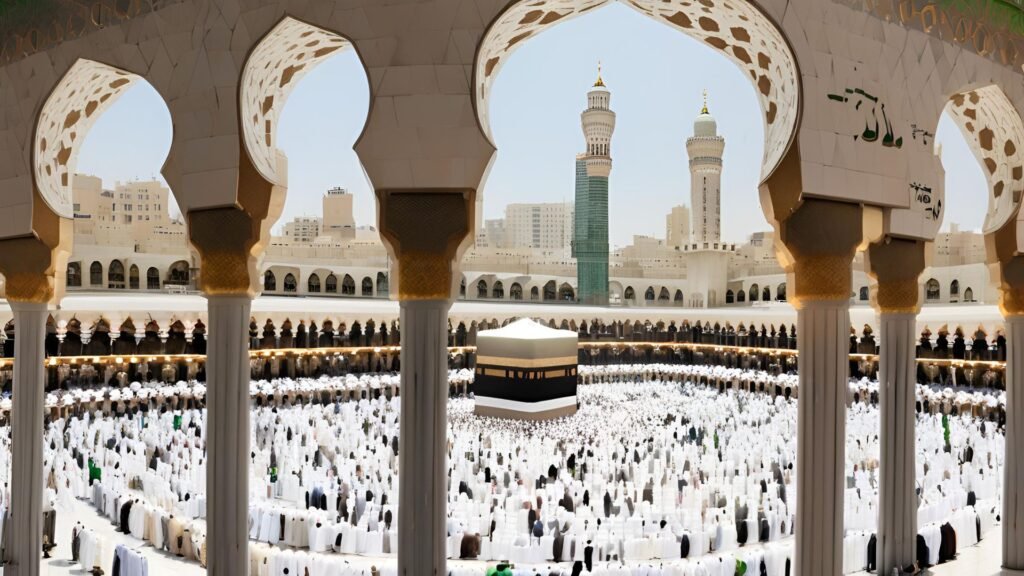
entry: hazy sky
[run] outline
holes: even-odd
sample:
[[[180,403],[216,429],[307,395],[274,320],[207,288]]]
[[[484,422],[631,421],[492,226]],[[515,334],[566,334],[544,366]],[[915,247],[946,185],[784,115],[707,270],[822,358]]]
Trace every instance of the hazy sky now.
[[[763,119],[750,81],[718,52],[617,2],[556,26],[522,45],[501,70],[492,93],[490,117],[498,155],[483,189],[485,219],[501,217],[506,203],[571,201],[574,193],[574,157],[585,147],[579,117],[601,60],[617,121],[612,143],[613,168],[610,181],[610,230],[612,245],[627,244],[634,234],[665,236],[665,215],[672,206],[689,202],[689,177],[685,141],[700,109],[703,89],[709,91],[709,108],[726,140],[723,177],[722,230],[726,241],[742,241],[753,231],[769,229],[758,202],[757,187],[763,150]],[[375,208],[369,182],[352,148],[366,120],[369,98],[366,76],[353,50],[329,59],[305,76],[294,90],[281,117],[277,142],[289,157],[289,194],[280,224],[294,216],[320,214],[320,196],[331,186],[344,186],[354,193],[357,224],[376,224]],[[101,176],[109,188],[118,180],[157,178],[172,141],[170,115],[157,93],[147,83],[138,83],[104,114],[86,138],[77,171]],[[947,219],[967,228],[980,228],[987,205],[984,176],[955,126],[945,117],[937,130],[947,173]]]

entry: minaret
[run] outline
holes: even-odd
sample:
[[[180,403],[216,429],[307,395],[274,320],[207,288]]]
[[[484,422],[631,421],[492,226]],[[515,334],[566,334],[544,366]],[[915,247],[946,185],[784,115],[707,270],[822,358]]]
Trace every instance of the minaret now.
[[[720,203],[721,198],[720,183],[725,139],[717,134],[717,124],[708,111],[707,102],[707,91],[704,90],[704,105],[694,124],[694,135],[687,139],[686,146],[690,161],[691,183],[691,243],[697,244],[697,249],[714,248],[720,241]]]
[[[575,231],[572,252],[577,261],[578,299],[585,304],[604,305],[608,303],[609,246],[608,233],[608,179],[612,164],[610,152],[611,137],[615,126],[615,114],[610,108],[610,93],[603,81],[599,63],[597,79],[587,97],[588,101],[587,108],[581,113],[581,123],[586,142],[586,151],[576,157]]]

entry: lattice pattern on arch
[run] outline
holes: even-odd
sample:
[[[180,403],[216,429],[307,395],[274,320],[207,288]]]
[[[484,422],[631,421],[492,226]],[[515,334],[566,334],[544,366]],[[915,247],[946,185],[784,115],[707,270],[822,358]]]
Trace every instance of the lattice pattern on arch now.
[[[243,139],[250,158],[260,174],[270,182],[281,185],[286,184],[286,174],[279,173],[275,140],[279,116],[292,89],[304,75],[328,57],[351,47],[350,42],[333,33],[292,18],[285,18],[260,42],[249,57],[242,74],[240,96]]]
[[[798,114],[799,84],[796,61],[780,31],[768,18],[747,0],[627,0],[627,5],[717,49],[738,66],[750,77],[763,110],[765,122],[765,146],[762,177],[767,177],[780,162],[794,136]],[[483,39],[476,64],[476,94],[480,123],[489,134],[489,103],[490,88],[502,65],[520,44],[553,24],[584,13],[614,0],[523,0],[505,11],[488,31]]]
[[[967,140],[973,153],[981,163],[990,188],[989,207],[983,228],[983,233],[991,233],[1003,227],[1015,213],[1024,193],[1024,137],[1024,126],[1016,109],[999,87],[991,85],[985,87],[955,94],[950,100],[947,109]]]
[[[34,169],[36,186],[49,207],[59,216],[73,219],[72,180],[81,144],[89,130],[102,113],[140,78],[136,75],[95,61],[80,59],[73,64],[46,101],[39,115],[34,138]]]

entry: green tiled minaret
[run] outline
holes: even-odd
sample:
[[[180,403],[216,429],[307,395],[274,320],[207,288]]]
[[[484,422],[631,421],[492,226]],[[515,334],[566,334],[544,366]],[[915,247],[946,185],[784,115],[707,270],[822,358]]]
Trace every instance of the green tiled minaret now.
[[[578,283],[577,297],[581,303],[595,305],[607,305],[609,297],[608,278],[609,274],[608,197],[608,179],[611,168],[610,143],[615,124],[615,114],[610,108],[610,93],[603,81],[599,69],[598,78],[588,96],[588,107],[581,115],[581,122],[586,141],[586,152],[577,156],[576,163],[575,208],[575,226],[572,253],[576,259]]]

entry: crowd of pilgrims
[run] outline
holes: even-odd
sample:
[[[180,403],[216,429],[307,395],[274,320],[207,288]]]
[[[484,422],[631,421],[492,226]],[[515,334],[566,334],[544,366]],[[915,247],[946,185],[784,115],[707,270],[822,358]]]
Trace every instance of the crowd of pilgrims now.
[[[448,548],[452,574],[482,574],[484,565],[508,560],[524,573],[664,574],[730,576],[736,573],[782,576],[790,573],[795,507],[796,402],[784,394],[764,393],[795,386],[795,378],[711,366],[639,365],[581,368],[580,409],[574,417],[538,422],[474,416],[471,396],[450,399],[447,449],[449,465]],[[249,532],[254,576],[395,573],[400,397],[397,375],[365,375],[252,383]],[[49,416],[43,449],[49,509],[70,510],[72,497],[88,502],[122,531],[157,548],[205,565],[205,387],[201,384],[135,385],[126,388],[63,391],[47,402],[65,409]],[[1006,400],[992,391],[952,392],[919,385],[917,426],[918,560],[922,566],[948,561],[999,521],[1004,440],[1001,419],[957,408],[956,394],[970,394],[972,404],[1001,410]],[[844,572],[860,571],[874,564],[879,458],[877,383],[852,380],[850,393],[864,401],[850,405],[847,428]],[[132,550],[112,549],[100,533],[77,523],[72,534],[74,559],[85,568],[118,566],[118,576],[134,576],[145,572]],[[0,437],[0,472],[9,475],[9,432]],[[465,384],[469,371],[451,371],[450,379]]]

